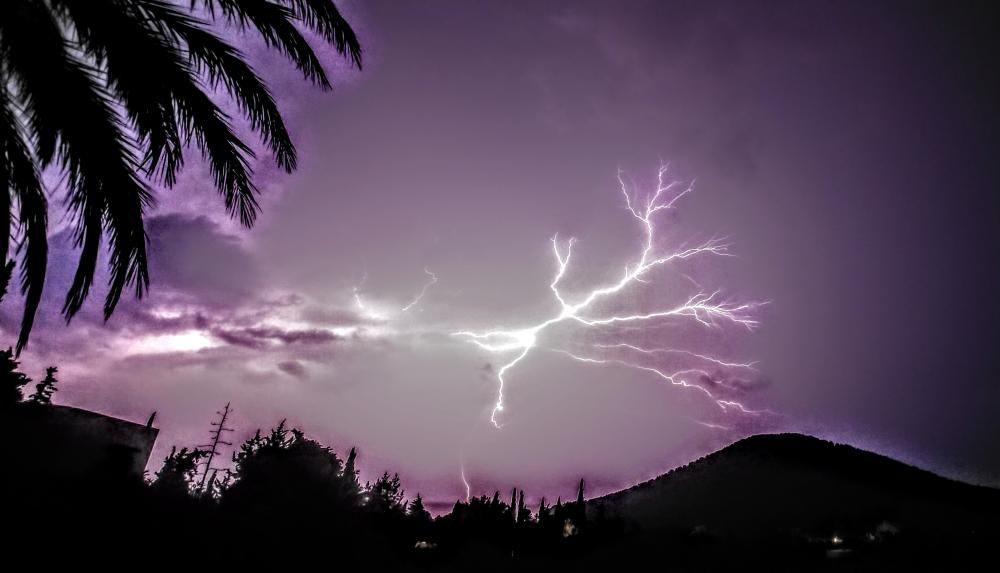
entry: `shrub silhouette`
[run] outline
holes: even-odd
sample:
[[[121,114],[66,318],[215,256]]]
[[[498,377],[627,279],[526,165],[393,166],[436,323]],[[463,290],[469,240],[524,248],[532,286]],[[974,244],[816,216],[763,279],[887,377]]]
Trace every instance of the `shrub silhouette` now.
[[[23,400],[22,388],[31,382],[31,379],[19,371],[19,364],[12,349],[8,349],[0,352],[0,410],[12,408]]]
[[[193,481],[198,469],[199,462],[208,455],[205,451],[197,449],[190,450],[186,447],[179,450],[175,446],[164,460],[162,467],[156,474],[156,479],[151,483],[151,488],[156,494],[174,499],[189,495],[193,488]]]
[[[51,404],[51,396],[58,390],[55,386],[58,381],[55,376],[58,370],[55,366],[47,367],[46,373],[46,377],[36,385],[35,393],[30,397],[29,401],[34,404],[39,405],[47,405]]]

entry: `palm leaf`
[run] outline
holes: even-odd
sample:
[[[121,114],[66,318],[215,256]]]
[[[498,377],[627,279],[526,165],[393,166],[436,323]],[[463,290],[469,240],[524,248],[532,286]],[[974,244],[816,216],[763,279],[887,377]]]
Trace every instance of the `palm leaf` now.
[[[76,245],[83,248],[76,274],[63,307],[63,312],[68,321],[78,312],[92,285],[103,228],[109,238],[110,262],[109,290],[105,303],[105,317],[111,315],[125,286],[134,284],[136,296],[140,298],[149,282],[142,217],[145,209],[151,202],[149,191],[137,175],[139,166],[134,158],[134,147],[124,133],[121,120],[113,109],[111,97],[99,81],[98,71],[72,54],[56,20],[43,4],[36,2],[19,2],[12,8],[4,6],[0,28],[0,41],[8,67],[22,97],[30,128],[39,144],[39,158],[43,169],[57,160],[66,170],[69,191],[67,203],[75,224]]]
[[[16,197],[19,208],[18,223],[24,238],[20,245],[25,248],[22,260],[21,289],[25,299],[22,322],[16,349],[18,354],[27,342],[41,298],[46,270],[47,258],[47,205],[36,164],[23,137],[23,131],[12,108],[8,90],[0,87],[0,156],[5,160],[0,162],[0,188],[5,189],[0,198],[6,222],[0,236],[0,251],[4,254],[3,289],[5,294],[14,263],[6,263],[10,239],[10,221],[11,193]],[[0,73],[0,81],[6,86],[6,78]]]
[[[127,287],[141,298],[149,283],[143,215],[152,204],[148,178],[172,187],[183,164],[185,147],[193,143],[206,160],[229,214],[251,227],[259,211],[251,165],[252,149],[235,134],[230,120],[206,90],[215,89],[228,95],[271,151],[277,164],[288,172],[296,168],[296,151],[269,89],[238,50],[210,30],[216,14],[229,23],[256,30],[268,46],[284,54],[312,82],[329,89],[329,79],[299,27],[311,29],[360,68],[361,50],[354,32],[330,0],[192,0],[190,12],[167,0],[20,0],[0,3],[0,187],[6,190],[0,205],[8,220],[0,235],[1,264],[10,252],[12,212],[17,209],[18,253],[22,253],[21,286],[26,305],[17,351],[25,346],[41,296],[47,255],[47,203],[38,172],[60,167],[65,175],[67,208],[73,224],[75,246],[80,249],[78,266],[62,309],[67,322],[79,312],[91,289],[102,245],[106,238],[110,270],[103,316],[109,318]]]

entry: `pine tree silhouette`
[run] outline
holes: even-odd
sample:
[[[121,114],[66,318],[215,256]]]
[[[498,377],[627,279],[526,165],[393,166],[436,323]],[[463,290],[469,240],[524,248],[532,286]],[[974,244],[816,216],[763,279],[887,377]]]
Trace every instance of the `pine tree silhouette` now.
[[[407,516],[412,525],[415,535],[422,536],[429,532],[433,522],[430,514],[425,507],[422,496],[418,493],[416,497],[410,502],[407,513]]]

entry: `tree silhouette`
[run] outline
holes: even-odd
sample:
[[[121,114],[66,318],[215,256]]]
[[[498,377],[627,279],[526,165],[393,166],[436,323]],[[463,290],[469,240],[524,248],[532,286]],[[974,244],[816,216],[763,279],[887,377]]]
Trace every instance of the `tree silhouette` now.
[[[546,498],[543,496],[540,500],[537,515],[537,520],[540,525],[545,526],[550,525],[552,514],[552,508],[546,504]]]
[[[0,490],[2,506],[18,526],[5,534],[30,556],[47,550],[46,524],[57,522],[75,527],[51,559],[117,559],[130,564],[149,556],[149,538],[178,550],[157,552],[157,561],[178,568],[197,563],[207,566],[314,566],[318,559],[345,570],[430,571],[602,571],[639,568],[652,563],[682,571],[746,569],[813,570],[829,560],[831,548],[852,548],[852,557],[837,557],[843,567],[818,567],[822,570],[920,569],[939,550],[951,564],[988,560],[996,544],[998,495],[996,490],[952,482],[872,454],[781,436],[733,446],[652,481],[603,499],[592,499],[584,516],[585,483],[580,480],[573,503],[540,501],[534,517],[526,505],[525,491],[514,488],[509,506],[498,491],[456,503],[452,512],[432,520],[421,494],[405,504],[399,476],[386,472],[350,499],[342,497],[357,474],[331,450],[283,423],[268,432],[257,431],[236,452],[234,471],[221,480],[210,477],[203,496],[195,478],[207,451],[173,448],[150,483],[128,483],[100,478],[71,481],[40,473],[46,453],[29,445],[30,456],[5,457],[22,483]],[[0,418],[12,436],[27,437],[42,416],[39,408],[16,408],[13,415]],[[771,485],[773,479],[792,485],[793,503],[774,508],[788,487]],[[840,478],[799,468],[841,467]],[[887,522],[893,501],[909,499]],[[753,484],[749,489],[718,487],[723,484]],[[744,491],[769,491],[768,496],[745,496]],[[20,440],[6,440],[1,446],[18,445]],[[357,452],[348,457],[353,468]]]
[[[9,222],[0,226],[0,262],[8,272],[12,218],[22,239],[21,291],[26,300],[16,352],[26,345],[41,296],[47,260],[47,203],[40,172],[52,167],[64,170],[68,208],[74,223],[74,244],[81,249],[77,269],[61,310],[68,321],[79,311],[91,288],[102,241],[108,239],[109,289],[103,306],[106,320],[112,314],[124,290],[130,287],[140,299],[149,285],[144,214],[153,202],[150,184],[174,185],[185,160],[184,151],[192,141],[208,164],[229,213],[247,227],[253,224],[259,209],[250,161],[254,152],[236,134],[228,116],[212,99],[217,90],[228,95],[273,154],[277,165],[289,173],[296,167],[296,151],[269,89],[236,48],[221,38],[216,29],[226,25],[255,30],[269,47],[285,55],[307,80],[327,90],[331,86],[318,58],[298,28],[307,28],[360,68],[362,52],[353,30],[330,0],[192,0],[187,7],[163,0],[21,0],[0,3],[0,189],[0,209]],[[0,277],[5,288],[9,272]]]
[[[232,411],[228,401],[223,410],[216,413],[220,416],[219,421],[210,423],[210,435],[211,443],[198,447],[207,451],[207,455],[204,465],[202,477],[198,486],[198,490],[204,493],[211,495],[217,473],[217,468],[214,468],[212,464],[219,451],[220,446],[232,446],[232,443],[224,440],[223,437],[226,432],[232,432],[235,430],[226,426],[226,423]],[[212,477],[211,483],[208,483],[210,474]]]
[[[12,349],[9,348],[4,351],[0,351],[0,409],[7,409],[11,408],[23,400],[22,388],[31,382],[31,379],[18,370],[19,364]]]
[[[172,447],[170,454],[166,457],[160,470],[155,474],[156,478],[152,484],[153,491],[171,497],[179,497],[189,494],[193,487],[193,483],[200,460],[207,456],[208,452],[198,449],[180,448]]]
[[[53,393],[58,390],[55,386],[58,381],[55,376],[58,370],[54,365],[46,369],[46,377],[36,385],[34,394],[32,394],[29,400],[31,403],[39,405],[47,405],[51,404],[51,398]]]
[[[509,513],[511,523],[516,522],[517,517],[516,513],[517,509],[517,488],[513,488],[511,494],[511,498],[509,506]]]
[[[352,447],[345,463],[343,472],[344,478],[344,493],[345,497],[356,498],[360,495],[361,488],[356,467],[357,453],[356,448]]]
[[[526,506],[525,502],[524,491],[520,490],[518,498],[517,518],[516,522],[521,525],[529,523],[532,519],[531,510]]]
[[[424,536],[429,533],[433,525],[433,521],[429,512],[425,507],[422,496],[418,493],[416,497],[408,504],[407,516],[413,531],[418,536]]]
[[[577,528],[579,528],[586,522],[586,508],[584,496],[585,485],[585,481],[581,479],[578,486],[576,502],[573,505],[572,518]]]
[[[364,493],[365,499],[365,506],[371,513],[384,515],[395,513],[402,514],[405,510],[405,505],[403,501],[404,491],[401,486],[399,475],[395,473],[391,478],[388,472],[384,472],[374,483],[366,484]]]
[[[288,429],[283,421],[265,436],[259,430],[241,445],[234,457],[235,468],[232,473],[232,483],[223,493],[221,502],[239,511],[270,514],[277,512],[286,513],[295,510],[307,512],[329,512],[340,516],[353,511],[359,504],[357,498],[348,494],[341,460],[332,450],[308,438],[299,429]]]

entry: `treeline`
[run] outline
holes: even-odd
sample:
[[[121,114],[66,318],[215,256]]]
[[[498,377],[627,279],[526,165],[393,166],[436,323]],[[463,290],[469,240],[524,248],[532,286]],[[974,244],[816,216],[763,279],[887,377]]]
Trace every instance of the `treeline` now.
[[[645,569],[651,565],[673,571],[974,570],[964,565],[991,561],[997,537],[997,492],[951,482],[890,460],[804,436],[778,435],[745,440],[613,499],[586,501],[582,479],[572,500],[528,506],[523,489],[459,500],[448,514],[431,517],[420,495],[407,496],[399,476],[386,472],[370,483],[359,481],[357,449],[343,456],[282,422],[237,444],[226,443],[228,406],[213,423],[210,446],[173,448],[153,475],[142,472],[156,430],[146,426],[50,405],[57,384],[53,367],[38,384],[21,373],[11,351],[0,352],[0,553],[10,566],[29,565],[200,570],[217,567],[394,571],[616,571]],[[225,450],[231,459],[224,469],[212,465]]]
[[[607,533],[608,523],[590,523],[585,510],[583,480],[574,502],[549,504],[543,499],[534,509],[526,506],[524,490],[513,489],[508,502],[498,493],[457,502],[450,514],[432,518],[419,494],[407,500],[399,476],[385,472],[375,481],[362,484],[358,479],[357,450],[352,448],[346,458],[282,422],[268,432],[259,431],[239,446],[232,457],[232,468],[206,475],[209,470],[200,464],[210,453],[203,449],[173,449],[147,487],[152,495],[169,505],[176,518],[199,516],[203,524],[213,523],[220,536],[211,543],[226,561],[271,559],[287,560],[287,548],[279,544],[273,554],[265,544],[258,553],[247,553],[241,548],[227,555],[222,540],[252,539],[256,533],[267,530],[269,539],[287,538],[296,551],[316,547],[343,552],[352,559],[388,560],[398,565],[419,565],[478,562],[491,568],[499,564],[541,559],[577,550],[585,533],[592,527]]]
[[[271,566],[312,566],[318,561],[334,568],[351,564],[405,569],[426,567],[487,570],[528,567],[577,555],[591,542],[614,531],[613,521],[586,515],[582,480],[574,501],[527,506],[523,489],[458,501],[449,514],[432,518],[420,493],[408,498],[398,475],[387,472],[371,482],[361,483],[358,476],[358,452],[352,448],[345,457],[283,422],[234,446],[229,467],[215,470],[209,463],[223,437],[208,447],[174,447],[156,472],[144,478],[129,476],[112,468],[69,480],[46,472],[47,453],[7,447],[31,433],[30,417],[3,417],[3,421],[20,420],[20,427],[0,426],[6,438],[3,495],[10,533],[5,535],[11,551],[55,562],[95,562],[119,565],[196,566],[220,565]],[[6,409],[38,411],[47,405],[56,385],[54,367],[28,399],[21,391],[31,383],[9,352],[0,352],[0,384]],[[225,429],[224,418],[213,427]]]

